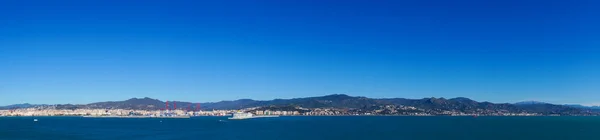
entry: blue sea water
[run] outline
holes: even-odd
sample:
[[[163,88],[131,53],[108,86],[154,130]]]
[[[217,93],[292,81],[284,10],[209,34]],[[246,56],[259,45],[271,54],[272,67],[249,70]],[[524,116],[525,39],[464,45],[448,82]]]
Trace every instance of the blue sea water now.
[[[293,117],[263,118],[243,120],[228,120],[224,117],[194,117],[189,119],[107,118],[56,117],[0,117],[0,140],[139,140],[380,140],[482,140],[577,140],[600,139],[600,117],[457,117],[424,117],[349,116],[345,117]],[[34,122],[34,118],[40,121]]]

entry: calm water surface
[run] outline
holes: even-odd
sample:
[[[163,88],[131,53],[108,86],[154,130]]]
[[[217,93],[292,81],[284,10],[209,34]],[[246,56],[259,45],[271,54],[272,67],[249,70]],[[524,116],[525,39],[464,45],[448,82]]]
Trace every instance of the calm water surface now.
[[[600,117],[450,117],[379,117],[369,116],[367,117],[292,117],[264,118],[244,120],[228,120],[224,117],[197,117],[189,119],[137,119],[62,117],[35,117],[39,122],[33,122],[34,117],[0,117],[0,140],[105,140],[109,139],[138,140],[372,140],[376,139],[395,140],[534,140],[571,140],[600,139]]]

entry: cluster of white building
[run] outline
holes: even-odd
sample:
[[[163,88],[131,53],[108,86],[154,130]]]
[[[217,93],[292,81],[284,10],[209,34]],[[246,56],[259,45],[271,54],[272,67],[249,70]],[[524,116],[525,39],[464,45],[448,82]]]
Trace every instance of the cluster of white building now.
[[[286,116],[295,115],[299,115],[301,114],[297,111],[277,111],[263,110],[265,111],[261,110],[256,110],[258,111],[251,112],[255,115],[273,115]]]
[[[224,116],[234,111],[226,110],[202,111],[190,112],[182,110],[176,110],[162,111],[158,110],[154,111],[144,110],[138,110],[116,109],[77,109],[73,110],[59,109],[45,109],[25,108],[27,109],[4,110],[0,110],[0,116],[159,116],[162,114],[167,113],[180,116],[186,116],[184,115],[193,116]]]
[[[162,116],[166,114],[177,116],[225,116],[237,112],[247,112],[252,113],[255,115],[268,115],[291,116],[301,115],[310,116],[360,115],[368,115],[377,114],[384,110],[377,110],[371,113],[355,114],[348,112],[344,110],[323,108],[316,108],[306,112],[290,111],[282,111],[260,110],[257,108],[251,108],[240,110],[223,110],[201,111],[170,110],[166,111],[156,110],[157,111],[147,110],[110,109],[77,109],[73,110],[63,109],[50,109],[28,108],[23,109],[7,110],[0,110],[0,116]],[[453,116],[524,116],[537,116],[541,114],[533,113],[465,113],[453,111],[443,111],[442,114]],[[413,113],[399,114],[399,115],[422,116],[431,116],[432,114],[424,112],[411,112]],[[405,106],[401,106],[400,110],[418,110],[417,108]],[[391,109],[395,111],[398,107],[390,106],[386,106],[385,109]]]

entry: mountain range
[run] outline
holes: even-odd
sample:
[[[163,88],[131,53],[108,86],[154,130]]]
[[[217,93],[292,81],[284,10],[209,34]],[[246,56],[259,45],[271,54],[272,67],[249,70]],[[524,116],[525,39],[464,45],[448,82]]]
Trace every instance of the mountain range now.
[[[587,109],[596,110],[600,110],[600,106],[587,106],[576,104],[563,104],[563,106],[573,107],[574,108]],[[513,104],[517,105],[534,105],[538,104],[536,105],[545,104],[552,104],[550,103],[543,102],[537,101],[524,101],[515,103]]]
[[[568,106],[578,108],[587,109],[600,110],[600,106],[587,106],[575,104],[565,104],[565,106]]]
[[[306,108],[329,108],[352,109],[368,109],[375,106],[395,105],[410,106],[423,109],[445,111],[459,111],[467,113],[471,113],[484,111],[521,112],[526,112],[548,114],[584,114],[588,112],[596,111],[596,109],[570,105],[558,105],[540,102],[521,102],[513,104],[505,103],[477,102],[468,98],[461,97],[448,99],[442,98],[427,98],[417,99],[395,98],[371,98],[355,96],[350,96],[343,94],[333,94],[324,96],[287,99],[279,99],[260,101],[261,100],[242,99],[231,101],[225,101],[204,103],[196,103],[176,101],[169,101],[169,108],[173,109],[176,105],[177,109],[204,110],[210,110],[215,109],[220,110],[225,109],[229,110],[255,107],[278,106],[296,106]],[[164,109],[166,106],[164,101],[159,100],[146,97],[147,98],[134,98],[123,101],[113,101],[74,105],[70,104],[48,105],[39,105],[23,104],[0,107],[0,109],[28,108],[33,107],[45,107],[50,106],[61,109],[78,109],[82,108],[97,109],[126,109],[149,110],[157,110]],[[196,108],[198,104],[201,108]]]
[[[541,104],[551,104],[549,103],[537,101],[524,101],[515,103],[513,104],[517,105],[526,105]]]
[[[26,103],[22,104],[17,104],[5,106],[0,106],[0,109],[4,109],[15,108],[28,108],[38,106],[44,106],[42,105],[37,105]]]

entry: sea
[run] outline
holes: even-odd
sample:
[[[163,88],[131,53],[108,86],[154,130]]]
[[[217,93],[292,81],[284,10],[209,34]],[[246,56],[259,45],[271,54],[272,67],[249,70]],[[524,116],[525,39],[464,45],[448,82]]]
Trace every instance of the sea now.
[[[0,117],[0,140],[600,140],[600,117],[468,117],[434,116],[420,117],[412,116],[292,116],[291,117],[263,118],[240,120],[229,120],[225,117],[193,117],[189,119],[130,118],[94,118],[72,117]]]

